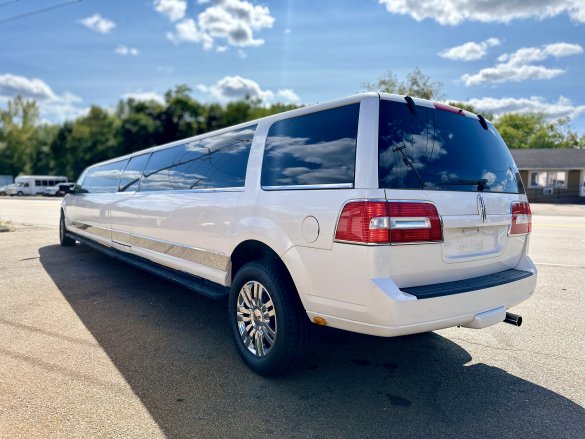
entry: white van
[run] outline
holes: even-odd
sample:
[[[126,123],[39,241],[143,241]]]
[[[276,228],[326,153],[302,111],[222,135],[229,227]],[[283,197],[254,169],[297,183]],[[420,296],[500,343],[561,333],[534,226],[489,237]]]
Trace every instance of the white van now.
[[[229,324],[238,352],[249,368],[262,375],[277,375],[298,367],[309,352],[312,323],[378,336],[397,336],[456,326],[483,328],[504,321],[520,326],[521,318],[506,311],[532,295],[538,273],[527,254],[532,218],[524,188],[511,154],[493,125],[482,117],[450,106],[405,96],[367,93],[324,104],[307,107],[131,154],[89,167],[80,177],[74,194],[65,196],[61,210],[60,233],[61,245],[73,245],[77,240],[213,298],[228,298]]]
[[[15,186],[8,190],[8,195],[14,196],[33,195],[44,195],[48,188],[57,186],[62,183],[67,183],[68,181],[67,177],[63,176],[33,175],[23,175],[15,178]]]

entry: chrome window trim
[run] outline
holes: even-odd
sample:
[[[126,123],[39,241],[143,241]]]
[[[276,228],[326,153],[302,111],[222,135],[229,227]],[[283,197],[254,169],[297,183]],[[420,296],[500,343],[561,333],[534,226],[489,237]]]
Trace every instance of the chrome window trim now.
[[[212,188],[186,189],[166,189],[162,190],[142,191],[140,189],[134,193],[145,194],[155,193],[158,194],[173,194],[178,193],[182,194],[193,193],[207,193],[211,192],[215,193],[220,192],[243,192],[246,187],[242,186],[240,187]],[[117,192],[120,193],[128,193],[126,192]]]
[[[354,183],[332,183],[330,184],[301,185],[293,185],[271,186],[261,186],[262,189],[266,191],[291,190],[304,190],[327,189],[351,189],[354,187]]]

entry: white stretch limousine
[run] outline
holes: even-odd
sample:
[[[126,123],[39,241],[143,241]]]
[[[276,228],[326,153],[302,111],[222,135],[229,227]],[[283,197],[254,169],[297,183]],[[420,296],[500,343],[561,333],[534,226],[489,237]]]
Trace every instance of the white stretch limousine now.
[[[229,323],[239,354],[250,368],[261,375],[278,375],[299,366],[310,348],[311,323],[380,336],[397,336],[455,326],[482,328],[504,321],[520,326],[521,317],[506,311],[534,293],[537,270],[527,255],[531,225],[531,210],[515,163],[494,126],[482,117],[450,106],[405,96],[367,93],[324,104],[307,107],[146,150],[91,166],[81,174],[74,192],[63,200],[60,227],[61,244],[70,246],[78,240],[213,298],[228,298]]]

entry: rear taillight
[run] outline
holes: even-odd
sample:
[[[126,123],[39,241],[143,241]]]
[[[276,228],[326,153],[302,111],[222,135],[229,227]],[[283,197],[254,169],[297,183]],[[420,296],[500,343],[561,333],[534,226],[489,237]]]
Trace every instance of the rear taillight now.
[[[370,201],[357,201],[355,202],[350,202],[345,205],[338,221],[336,236],[336,240],[361,243],[387,243],[389,240],[389,230],[380,225],[388,215],[386,202]]]
[[[345,205],[339,218],[335,238],[339,241],[367,244],[400,244],[422,242],[442,242],[442,228],[440,218],[434,204],[419,202],[353,201]]]
[[[530,206],[528,202],[514,202],[511,207],[512,219],[510,230],[510,235],[522,234],[526,234],[531,233],[531,219],[532,219]]]

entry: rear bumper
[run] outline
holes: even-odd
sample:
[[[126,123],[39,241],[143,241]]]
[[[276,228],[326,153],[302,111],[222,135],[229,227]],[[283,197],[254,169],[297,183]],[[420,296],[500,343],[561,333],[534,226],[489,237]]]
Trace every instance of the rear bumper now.
[[[462,282],[467,286],[477,284],[475,289],[466,288],[465,292],[451,293],[433,297],[419,298],[409,292],[424,292],[424,287],[399,289],[391,277],[371,278],[363,282],[357,294],[361,303],[354,301],[342,301],[316,295],[300,293],[308,315],[312,319],[318,316],[326,318],[328,326],[371,335],[391,337],[430,331],[456,326],[464,326],[474,328],[484,328],[500,322],[504,320],[506,310],[528,299],[535,291],[537,276],[536,268],[528,256],[523,256],[517,266],[511,271],[514,276],[508,277],[510,269],[492,276],[482,276]],[[486,277],[498,278],[502,281],[486,282]],[[453,287],[460,282],[451,282]],[[431,288],[432,292],[441,288]]]

